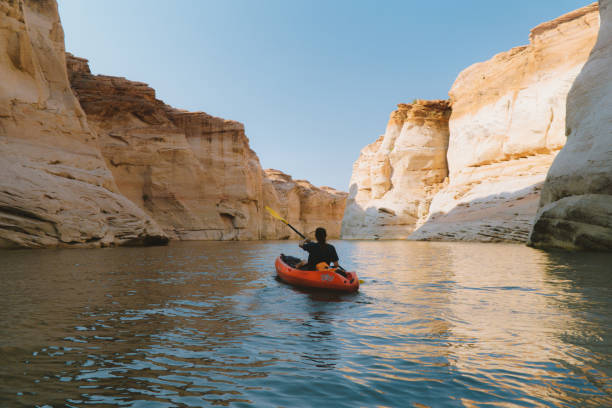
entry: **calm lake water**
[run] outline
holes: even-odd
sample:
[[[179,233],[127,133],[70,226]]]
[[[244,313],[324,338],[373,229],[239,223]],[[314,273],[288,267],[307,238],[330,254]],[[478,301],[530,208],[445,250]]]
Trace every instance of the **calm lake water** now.
[[[34,250],[0,251],[0,407],[63,406],[192,407],[209,406],[306,407],[515,406],[612,406],[612,254],[547,252],[516,245],[459,243],[389,242],[336,242],[343,266],[356,271],[365,282],[357,294],[339,295],[294,289],[276,280],[273,262],[278,253],[301,255],[295,242],[218,242],[174,243],[168,247],[83,250]]]

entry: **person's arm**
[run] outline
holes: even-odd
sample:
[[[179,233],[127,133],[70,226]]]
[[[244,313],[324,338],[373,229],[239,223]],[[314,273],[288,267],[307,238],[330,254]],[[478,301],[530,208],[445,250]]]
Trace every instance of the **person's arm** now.
[[[336,268],[340,267],[339,263],[339,259],[336,251],[332,244],[331,246],[330,244],[331,250],[331,262],[332,266],[336,267]]]
[[[307,240],[302,241],[299,243],[299,247],[306,251],[310,253],[310,247],[311,243],[310,240],[306,239]],[[303,266],[307,264],[307,260],[301,260],[295,267],[296,269],[300,269]]]
[[[309,246],[312,245],[312,241],[308,240],[310,239],[305,239],[307,240],[304,240],[299,243],[299,247],[308,252],[310,252]]]

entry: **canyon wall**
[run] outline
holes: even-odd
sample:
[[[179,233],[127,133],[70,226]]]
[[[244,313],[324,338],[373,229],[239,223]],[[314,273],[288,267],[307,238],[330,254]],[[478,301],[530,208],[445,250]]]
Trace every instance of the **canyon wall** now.
[[[171,238],[185,240],[243,240],[296,238],[285,225],[271,218],[264,209],[265,204],[277,210],[308,232],[320,225],[328,228],[332,237],[338,235],[346,197],[342,193],[315,187],[304,181],[293,181],[291,177],[277,171],[264,172],[256,154],[251,150],[242,123],[214,117],[202,112],[187,112],[170,107],[155,97],[155,91],[146,84],[117,77],[92,75],[87,60],[69,55],[67,60],[71,84],[87,116],[88,122],[98,135],[102,153],[122,193],[156,220]]]
[[[169,238],[227,240],[238,239],[287,238],[286,227],[263,212],[264,204],[276,208],[287,202],[298,209],[298,213],[288,212],[308,231],[320,223],[337,236],[345,195],[286,177],[285,182],[279,182],[277,173],[268,180],[251,148],[241,123],[214,117],[202,112],[188,112],[175,109],[156,99],[154,90],[145,84],[116,77],[92,75],[86,60],[65,54],[63,33],[55,0],[0,0],[0,222],[0,247],[45,247],[62,246],[93,247],[119,245],[164,244]],[[284,193],[298,196],[296,203]]]
[[[260,239],[260,229],[263,173],[256,155],[250,148],[241,123],[214,117],[202,112],[186,112],[171,108],[155,98],[155,91],[146,84],[116,77],[91,74],[87,60],[68,55],[68,67],[71,84],[87,116],[88,122],[98,135],[102,153],[122,193],[156,220],[172,239],[212,240]]]
[[[599,0],[601,23],[598,39],[585,65],[573,84],[567,99],[567,114],[566,125],[567,143],[552,164],[543,187],[537,219],[530,237],[530,244],[538,247],[551,246],[574,249],[612,250],[612,244],[612,0]]]
[[[348,194],[329,187],[316,187],[306,180],[293,180],[292,177],[278,170],[265,169],[264,202],[276,205],[275,210],[300,232],[313,239],[315,228],[320,227],[326,228],[328,239],[339,238],[342,221]],[[274,239],[294,239],[299,237],[284,224],[276,221],[266,214],[264,237]]]
[[[385,213],[386,207],[379,205],[389,196],[407,202],[418,200],[424,193],[409,187],[397,188],[400,184],[377,170],[386,160],[391,164],[392,154],[371,154],[377,148],[371,145],[365,149],[355,166],[350,188],[351,194],[343,223],[343,238],[398,238],[406,236],[410,239],[434,240],[514,241],[525,242],[533,224],[545,175],[554,158],[565,142],[565,113],[566,97],[571,85],[582,68],[597,37],[599,23],[598,6],[594,3],[532,29],[529,44],[497,55],[488,61],[475,64],[460,73],[449,93],[452,110],[449,122],[449,138],[446,156],[448,178],[442,182],[432,180],[425,189],[434,195],[427,198],[428,212],[424,217],[417,213],[412,222],[403,222],[399,231],[379,221],[371,221],[376,211]],[[378,174],[386,191],[379,198],[375,192],[370,199],[351,201],[352,197],[358,197],[360,188],[370,183],[367,175]],[[351,234],[351,220],[360,217],[359,213],[371,214],[370,219],[360,224],[374,226],[360,235]],[[398,218],[396,209],[386,216],[392,224]],[[386,174],[395,175],[397,171],[391,165]]]
[[[67,77],[63,33],[55,0],[24,1],[20,0],[2,0],[0,6],[0,130],[0,247],[98,246],[159,243],[167,242],[167,238],[157,224],[133,203],[121,195],[99,151],[95,133],[89,128],[85,115],[71,90]]]
[[[537,26],[531,31],[529,44],[497,55],[488,61],[475,64],[460,73],[449,93],[453,111],[450,120],[450,138],[447,156],[449,167],[449,183],[432,199],[429,220],[412,235],[410,239],[429,239],[525,242],[533,225],[543,181],[552,161],[565,142],[565,105],[568,91],[587,59],[596,39],[599,22],[597,5],[593,4]]]
[[[399,104],[398,109],[391,114],[385,133],[376,141],[363,149],[353,167],[348,201],[342,225],[342,237],[350,239],[386,238],[391,239],[406,238],[422,222],[429,212],[430,201],[448,174],[446,159],[449,135],[448,121],[451,112],[448,101],[432,101],[418,100],[410,104]]]

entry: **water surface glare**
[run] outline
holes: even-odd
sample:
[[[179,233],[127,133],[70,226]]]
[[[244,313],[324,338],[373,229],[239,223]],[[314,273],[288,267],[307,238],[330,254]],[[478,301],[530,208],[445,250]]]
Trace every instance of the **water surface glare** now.
[[[356,271],[365,282],[358,293],[340,295],[295,289],[276,280],[273,261],[280,252],[301,256],[295,242],[182,242],[167,247],[66,250],[0,251],[0,407],[60,406],[189,407],[214,406],[303,407],[512,406],[612,406],[612,254],[547,252],[516,245],[457,243],[335,241],[343,266]]]

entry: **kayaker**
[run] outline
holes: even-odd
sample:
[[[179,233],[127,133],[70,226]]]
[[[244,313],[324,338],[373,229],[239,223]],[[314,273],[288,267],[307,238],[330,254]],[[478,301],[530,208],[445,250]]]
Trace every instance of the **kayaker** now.
[[[316,270],[318,264],[324,262],[336,268],[339,268],[339,258],[333,245],[326,243],[326,229],[320,227],[315,230],[315,235],[317,242],[315,243],[309,240],[302,241],[299,245],[301,248],[309,253],[308,260],[306,261],[302,260],[296,265],[296,269],[311,270]]]

